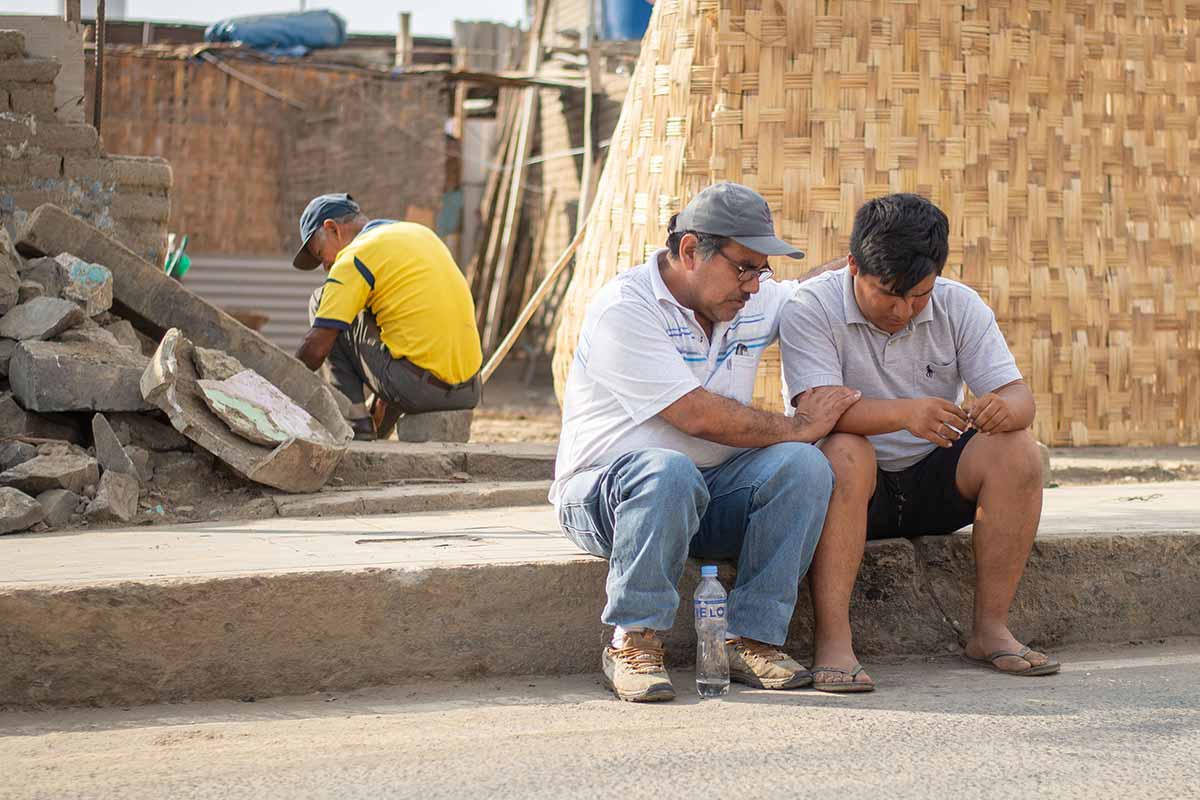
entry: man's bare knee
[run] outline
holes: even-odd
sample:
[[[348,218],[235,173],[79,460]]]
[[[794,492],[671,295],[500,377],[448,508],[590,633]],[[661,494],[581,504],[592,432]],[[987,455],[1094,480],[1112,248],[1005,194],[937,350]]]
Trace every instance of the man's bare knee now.
[[[1040,488],[1043,484],[1043,465],[1036,441],[1028,429],[977,436],[985,447],[981,455],[987,464],[993,467],[983,470],[983,480],[999,478],[1005,482]]]
[[[874,448],[866,437],[853,434],[833,433],[822,443],[821,450],[829,461],[835,476],[835,493],[848,491],[868,498],[874,492],[877,466]]]

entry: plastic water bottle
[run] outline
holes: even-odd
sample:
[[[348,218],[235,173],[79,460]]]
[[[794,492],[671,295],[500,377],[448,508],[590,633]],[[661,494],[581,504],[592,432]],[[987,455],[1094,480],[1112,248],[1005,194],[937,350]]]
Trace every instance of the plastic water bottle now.
[[[694,596],[694,606],[697,635],[697,658],[696,671],[697,691],[702,699],[717,698],[727,693],[729,685],[729,666],[725,646],[727,623],[727,595],[717,578],[717,566],[706,565],[701,568],[701,579]]]

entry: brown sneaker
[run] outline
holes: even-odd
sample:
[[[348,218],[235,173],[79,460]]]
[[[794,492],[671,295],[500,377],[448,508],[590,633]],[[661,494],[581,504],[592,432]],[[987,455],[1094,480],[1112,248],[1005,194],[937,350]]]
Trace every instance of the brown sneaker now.
[[[771,645],[744,638],[740,638],[726,642],[726,649],[729,663],[731,680],[759,688],[772,689],[791,689],[811,685],[812,673],[779,649]]]
[[[664,648],[651,631],[627,633],[622,648],[605,647],[602,657],[602,668],[606,685],[622,700],[633,702],[649,702],[675,699],[675,693],[664,665]]]

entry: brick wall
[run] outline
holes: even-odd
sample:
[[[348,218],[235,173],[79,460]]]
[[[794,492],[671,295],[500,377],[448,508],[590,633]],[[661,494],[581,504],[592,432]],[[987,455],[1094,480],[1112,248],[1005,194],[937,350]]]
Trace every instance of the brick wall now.
[[[298,215],[312,195],[330,191],[350,191],[370,215],[409,218],[432,225],[444,190],[445,151],[443,126],[449,110],[442,77],[423,75],[389,76],[360,69],[320,67],[290,60],[275,62],[230,57],[226,63],[240,75],[270,89],[270,94],[184,51],[167,48],[119,47],[107,49],[108,76],[105,85],[103,140],[108,149],[154,154],[170,159],[176,181],[169,229],[190,234],[189,252],[282,258],[296,248]]]
[[[140,254],[156,260],[164,247],[172,175],[170,165],[161,159],[108,156],[102,151],[96,129],[84,123],[63,121],[55,98],[60,92],[60,62],[27,55],[25,33],[4,28],[4,18],[0,16],[0,223],[14,233],[30,212],[43,203],[53,203],[112,234]]]

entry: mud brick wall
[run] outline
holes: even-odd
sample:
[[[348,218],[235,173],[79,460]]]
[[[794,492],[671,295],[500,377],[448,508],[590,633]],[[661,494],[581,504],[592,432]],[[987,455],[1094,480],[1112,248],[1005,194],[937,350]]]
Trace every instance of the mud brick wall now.
[[[164,248],[172,179],[170,164],[161,159],[105,155],[95,129],[87,124],[64,121],[56,102],[56,94],[61,96],[59,61],[28,56],[24,32],[4,29],[4,18],[0,16],[0,222],[13,234],[35,208],[44,203],[54,203],[114,236],[140,254],[156,261]]]
[[[394,77],[361,69],[320,67],[295,60],[270,62],[221,54],[231,70],[270,89],[270,94],[206,61],[193,58],[189,49],[120,46],[108,49],[104,105],[103,144],[110,150],[158,155],[169,159],[174,169],[175,191],[170,220],[170,230],[189,233],[189,252],[275,258],[289,255],[297,245],[299,213],[315,193],[349,191],[370,215],[409,218],[432,225],[440,206],[445,182],[444,123],[449,111],[444,81],[440,76],[412,75]],[[92,89],[89,75],[87,106],[91,104]]]

